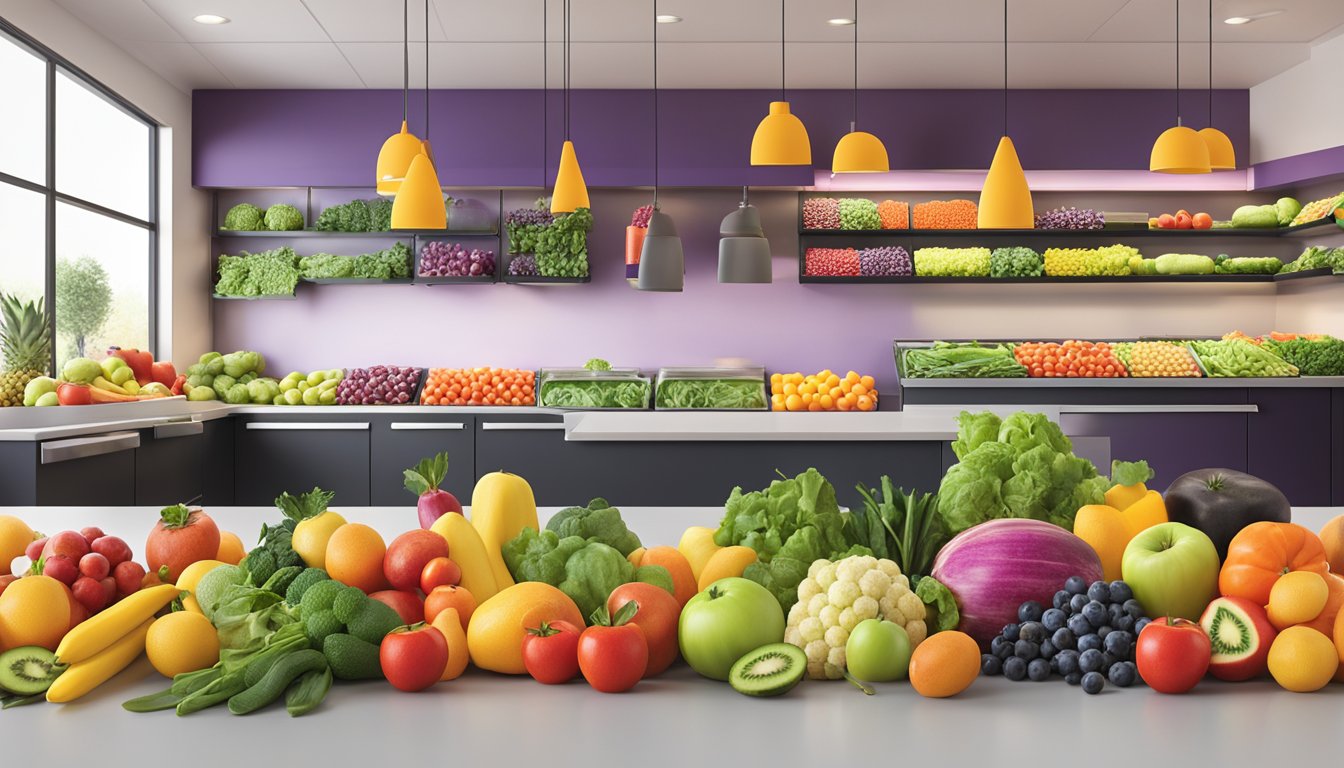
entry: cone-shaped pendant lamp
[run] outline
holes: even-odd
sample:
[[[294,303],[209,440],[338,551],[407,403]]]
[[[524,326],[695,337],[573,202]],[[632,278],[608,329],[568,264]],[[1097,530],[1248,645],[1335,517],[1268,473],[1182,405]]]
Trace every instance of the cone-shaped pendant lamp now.
[[[570,213],[581,207],[590,207],[589,195],[570,136],[570,46],[570,24],[571,20],[569,0],[565,0],[564,5],[563,81],[564,85],[563,103],[564,140],[551,203],[551,214]]]
[[[409,229],[419,230],[444,229],[448,226],[443,194],[434,166],[427,155],[420,153],[414,158],[395,198],[391,214],[391,228],[395,230]]]
[[[659,140],[659,104],[657,59],[658,45],[657,0],[652,0],[653,31],[654,159],[654,188],[653,211],[641,250],[636,286],[639,290],[663,292],[681,292],[684,287],[684,259],[683,246],[671,217],[659,209],[658,200]]]
[[[1235,150],[1229,137],[1219,129],[1213,127],[1213,85],[1212,81],[1213,63],[1213,25],[1212,0],[1209,0],[1208,7],[1209,36],[1208,45],[1209,83],[1208,98],[1209,126],[1198,131],[1209,151],[1210,165],[1212,171],[1232,170],[1236,168]]]
[[[403,102],[403,119],[400,131],[391,135],[383,144],[377,157],[375,180],[377,191],[380,196],[390,197],[395,195],[413,160],[421,151],[421,140],[408,131],[407,113],[408,109],[409,63],[408,0],[404,0],[403,15],[404,37],[403,41],[404,63]]]
[[[1176,83],[1177,125],[1164,131],[1154,143],[1150,156],[1150,171],[1175,174],[1187,174],[1208,173],[1212,171],[1208,144],[1196,131],[1182,125],[1180,112],[1179,19],[1179,0],[1173,0],[1176,10]]]
[[[1004,0],[1004,134],[999,143],[983,186],[978,208],[978,229],[1030,229],[1034,227],[1034,208],[1030,189],[1014,145],[1008,134],[1008,2]]]
[[[770,102],[768,115],[759,123],[753,137],[750,153],[750,165],[756,166],[812,165],[810,141],[805,126],[798,117],[792,114],[786,96],[786,73],[785,0],[781,0],[781,101]]]
[[[858,82],[858,48],[857,44],[858,22],[858,0],[853,0],[852,22],[853,42],[853,105],[850,132],[841,138],[834,151],[832,163],[832,173],[889,172],[889,161],[887,152],[881,140],[871,133],[856,130],[859,97]]]
[[[742,201],[739,208],[726,216],[721,223],[718,268],[718,283],[772,283],[772,270],[769,242],[765,237],[760,221],[759,211],[747,202],[747,191],[744,186]]]

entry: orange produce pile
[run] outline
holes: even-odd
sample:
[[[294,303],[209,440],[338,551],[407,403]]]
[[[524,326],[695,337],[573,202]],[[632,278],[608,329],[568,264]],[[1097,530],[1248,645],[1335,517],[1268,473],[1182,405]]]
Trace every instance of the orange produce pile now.
[[[915,204],[913,214],[913,228],[918,229],[977,229],[978,211],[976,204],[969,200],[959,199],[948,201],[933,201]]]
[[[1014,354],[1019,363],[1026,367],[1031,377],[1108,378],[1124,377],[1128,375],[1122,362],[1114,354],[1109,343],[1103,342],[1096,343],[1076,340],[1067,340],[1061,344],[1053,342],[1044,343],[1034,342],[1020,344],[1014,350]]]
[[[878,206],[878,213],[882,229],[909,229],[909,208],[908,203],[894,200],[884,200]]]
[[[877,409],[878,395],[873,377],[860,375],[854,371],[849,371],[843,378],[827,369],[813,375],[805,375],[798,372],[785,374],[775,373],[771,375],[772,411],[871,411]]]
[[[525,370],[479,367],[467,369],[434,368],[429,370],[421,397],[421,405],[482,405],[527,406],[535,405],[535,371]]]

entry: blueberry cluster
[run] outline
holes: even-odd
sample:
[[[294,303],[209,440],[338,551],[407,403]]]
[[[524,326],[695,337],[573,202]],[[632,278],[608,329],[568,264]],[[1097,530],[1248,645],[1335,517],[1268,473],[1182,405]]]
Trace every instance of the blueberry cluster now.
[[[1118,687],[1128,687],[1139,680],[1134,658],[1135,638],[1150,621],[1127,583],[1119,580],[1111,582],[1096,581],[1088,585],[1082,577],[1072,576],[1054,596],[1050,609],[1035,601],[1024,602],[1018,610],[1018,623],[1009,624],[991,642],[990,653],[982,655],[982,675],[1003,675],[1011,680],[1043,681],[1058,673],[1071,685],[1081,685],[1087,694],[1100,693],[1107,680]]]

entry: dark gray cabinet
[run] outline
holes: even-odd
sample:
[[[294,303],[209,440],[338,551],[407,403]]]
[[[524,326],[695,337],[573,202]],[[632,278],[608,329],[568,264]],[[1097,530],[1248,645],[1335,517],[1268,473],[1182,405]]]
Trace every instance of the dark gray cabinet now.
[[[165,506],[204,498],[206,467],[210,461],[204,423],[187,420],[140,430],[140,445],[135,454],[135,504]]]
[[[395,506],[415,504],[415,497],[403,486],[403,471],[440,452],[446,452],[449,457],[448,473],[442,487],[467,505],[477,477],[475,459],[475,417],[435,413],[430,415],[413,415],[373,416],[371,422],[370,501],[374,506]]]
[[[1244,412],[1125,412],[1121,413],[1065,413],[1061,418],[1067,433],[1109,437],[1111,458],[1124,461],[1146,460],[1156,473],[1149,486],[1162,491],[1177,477],[1189,471],[1207,467],[1219,467],[1247,471],[1246,445],[1248,428],[1248,414]],[[1098,471],[1109,474],[1109,467],[1098,467]]]
[[[136,452],[140,439],[139,432],[129,431],[34,442],[0,442],[0,503],[11,505],[135,505]]]
[[[283,492],[299,493],[317,486],[335,494],[334,504],[346,506],[366,506],[370,504],[370,424],[368,416],[296,415],[279,417],[239,417],[235,419],[234,448],[234,503],[241,505],[269,505]]]
[[[1250,416],[1247,440],[1248,472],[1277,485],[1296,506],[1330,506],[1332,497],[1331,444],[1331,389],[1268,388],[1251,391],[1251,400],[1259,410]]]

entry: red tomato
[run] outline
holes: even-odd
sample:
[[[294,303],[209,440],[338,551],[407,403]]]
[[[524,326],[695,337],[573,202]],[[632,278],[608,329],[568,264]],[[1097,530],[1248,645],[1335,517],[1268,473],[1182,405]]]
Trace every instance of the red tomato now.
[[[539,627],[528,628],[522,642],[523,661],[527,672],[536,680],[544,684],[562,684],[579,675],[578,649],[581,633],[579,628],[567,621],[542,622]]]
[[[1209,669],[1212,651],[1210,639],[1199,624],[1179,617],[1169,624],[1166,616],[1155,620],[1143,629],[1137,640],[1135,654],[1139,674],[1152,689],[1167,694],[1181,694],[1194,687]]]
[[[638,608],[630,623],[639,626],[643,632],[648,646],[648,662],[644,677],[654,677],[667,669],[679,657],[678,624],[681,607],[673,596],[660,587],[640,582],[631,582],[616,588],[608,598],[607,607],[609,614],[616,615],[628,602],[637,602]]]
[[[1186,211],[1180,211],[1175,218],[1175,228],[1180,229],[1192,229],[1192,218]]]
[[[421,591],[427,595],[439,586],[456,586],[460,584],[462,574],[459,566],[453,561],[447,557],[436,557],[427,562],[424,566],[420,576],[419,584]]]
[[[1192,215],[1192,227],[1195,229],[1208,229],[1212,228],[1213,220],[1209,214],[1204,212],[1199,212]]]
[[[444,636],[434,627],[422,623],[413,626],[397,628],[385,636],[380,645],[380,663],[383,674],[392,685],[402,691],[415,692],[429,687],[440,680],[448,661],[448,647]]]
[[[639,609],[638,603],[633,601],[626,604],[612,621],[607,618],[605,606],[599,610],[599,624],[587,628],[580,637],[577,650],[579,668],[585,678],[593,688],[605,693],[617,693],[629,690],[643,677],[649,661],[649,648],[643,631],[638,625],[627,623]]]

